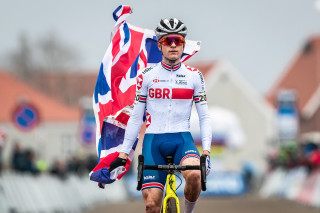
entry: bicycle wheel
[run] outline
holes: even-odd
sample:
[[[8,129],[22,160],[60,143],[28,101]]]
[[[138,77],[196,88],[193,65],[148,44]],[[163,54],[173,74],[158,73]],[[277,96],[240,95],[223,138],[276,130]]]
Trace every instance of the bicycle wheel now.
[[[167,201],[167,208],[166,213],[177,213],[176,199],[175,201],[175,199],[171,197],[171,199],[170,197]]]

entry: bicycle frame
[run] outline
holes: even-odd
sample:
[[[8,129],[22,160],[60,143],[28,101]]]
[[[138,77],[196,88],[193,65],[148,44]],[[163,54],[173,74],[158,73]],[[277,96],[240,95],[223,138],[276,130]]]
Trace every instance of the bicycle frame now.
[[[170,198],[174,198],[174,199],[176,203],[177,211],[177,213],[180,213],[180,210],[179,199],[176,194],[176,178],[174,174],[167,174],[167,182],[166,187],[165,196],[163,200],[163,206],[162,204],[163,213],[166,213],[167,209],[167,205],[169,197]]]
[[[206,191],[206,156],[204,155],[203,154],[200,158],[200,165],[175,165],[172,161],[170,162],[166,162],[169,164],[165,165],[144,165],[144,157],[143,155],[139,155],[138,160],[138,174],[137,178],[138,182],[137,189],[138,190],[140,191],[142,187],[143,175],[143,170],[153,170],[166,171],[167,173],[167,178],[165,194],[165,199],[164,197],[163,202],[162,209],[163,213],[164,213],[168,212],[167,211],[168,200],[170,204],[169,198],[170,200],[172,197],[175,201],[177,213],[180,213],[180,209],[179,200],[176,194],[176,178],[174,173],[178,171],[193,170],[200,170],[201,174],[201,187],[203,191]]]

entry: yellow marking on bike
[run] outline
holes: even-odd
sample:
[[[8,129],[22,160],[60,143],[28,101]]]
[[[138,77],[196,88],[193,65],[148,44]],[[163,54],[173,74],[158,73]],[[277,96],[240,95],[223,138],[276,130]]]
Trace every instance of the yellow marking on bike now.
[[[177,213],[181,213],[180,212],[179,198],[176,195],[176,179],[174,174],[169,174],[168,173],[167,178],[166,195],[163,201],[163,213],[166,213],[167,211],[167,202],[169,198],[174,198],[176,202],[177,212]],[[170,187],[170,183],[172,182],[172,187]]]

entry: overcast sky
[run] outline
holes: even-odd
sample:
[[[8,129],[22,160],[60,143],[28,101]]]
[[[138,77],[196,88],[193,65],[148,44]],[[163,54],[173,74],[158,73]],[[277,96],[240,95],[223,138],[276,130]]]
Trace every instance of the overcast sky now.
[[[320,13],[316,8],[316,0],[201,0],[193,1],[185,0],[181,1],[173,0],[152,1],[148,0],[125,1],[109,0],[80,1],[76,0],[30,0],[26,1],[16,0],[0,0],[0,67],[6,67],[6,55],[17,48],[19,35],[24,32],[32,43],[36,43],[38,39],[52,32],[56,34],[58,38],[78,52],[82,59],[81,63],[77,67],[98,72],[100,63],[110,39],[110,33],[114,24],[112,13],[116,7],[121,4],[130,5],[133,9],[133,14],[128,18],[128,22],[134,25],[150,29],[154,29],[161,18],[168,17],[176,17],[184,21],[189,30],[188,39],[202,41],[201,51],[194,56],[192,61],[199,61],[221,59],[225,59],[229,61],[237,68],[240,73],[258,92],[263,93],[267,92],[281,74],[289,65],[309,37],[317,34],[320,35]]]

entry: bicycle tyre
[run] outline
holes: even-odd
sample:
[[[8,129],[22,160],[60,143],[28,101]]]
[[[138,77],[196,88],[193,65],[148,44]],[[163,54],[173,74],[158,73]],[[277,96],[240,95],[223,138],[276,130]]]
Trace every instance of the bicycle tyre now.
[[[167,208],[166,213],[177,213],[177,207],[175,198],[172,197],[168,199],[167,202]]]

